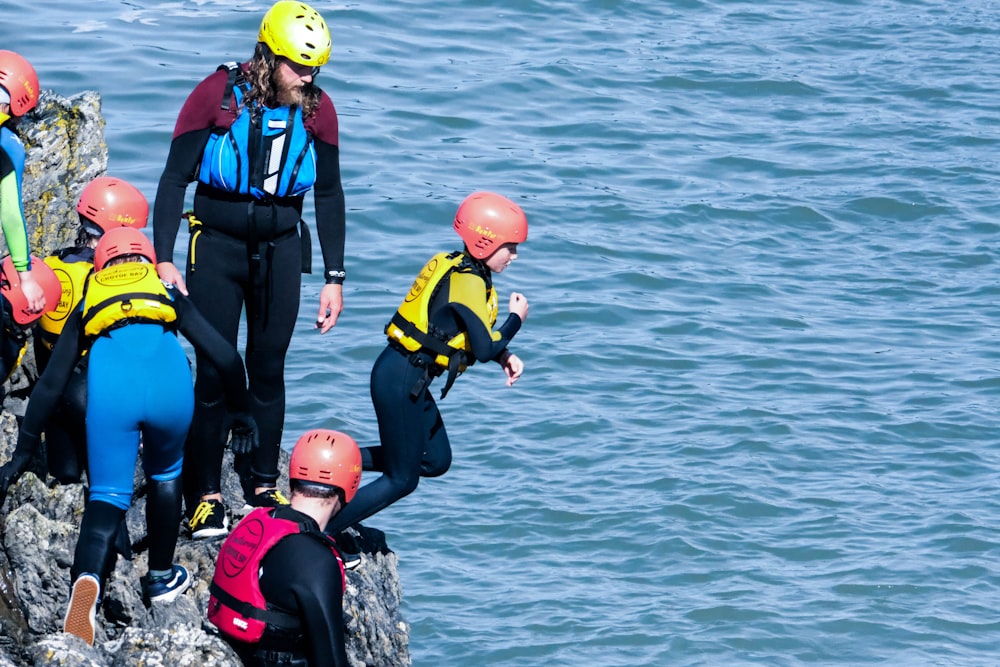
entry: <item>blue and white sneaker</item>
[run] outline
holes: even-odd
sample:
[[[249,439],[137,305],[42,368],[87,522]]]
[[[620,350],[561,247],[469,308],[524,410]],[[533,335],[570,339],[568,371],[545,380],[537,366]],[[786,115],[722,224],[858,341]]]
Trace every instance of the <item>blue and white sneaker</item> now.
[[[173,564],[169,577],[155,578],[148,574],[143,577],[143,584],[144,596],[148,602],[172,602],[191,586],[191,578],[189,572],[184,566]]]

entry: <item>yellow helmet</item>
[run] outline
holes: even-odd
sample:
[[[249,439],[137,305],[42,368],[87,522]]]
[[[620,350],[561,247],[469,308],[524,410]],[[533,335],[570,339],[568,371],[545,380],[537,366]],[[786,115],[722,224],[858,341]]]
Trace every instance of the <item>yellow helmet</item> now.
[[[331,39],[328,27],[321,15],[309,5],[295,0],[279,0],[268,10],[263,19],[259,30],[258,41],[266,44],[275,55],[284,57],[301,65],[320,67],[328,62],[331,50]]]

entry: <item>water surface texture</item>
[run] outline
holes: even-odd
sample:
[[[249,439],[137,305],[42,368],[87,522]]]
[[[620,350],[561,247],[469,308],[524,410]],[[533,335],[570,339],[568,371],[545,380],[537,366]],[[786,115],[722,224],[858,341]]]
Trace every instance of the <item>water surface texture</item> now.
[[[520,257],[498,280],[503,306],[511,289],[526,293],[532,311],[513,347],[527,364],[526,376],[511,389],[495,366],[472,368],[441,405],[456,456],[451,470],[366,523],[384,530],[398,553],[415,665],[983,665],[996,663],[1000,634],[997,415],[1000,395],[997,155],[1000,129],[1000,3],[992,1],[847,0],[754,2],[679,0],[438,0],[316,4],[332,26],[335,53],[319,78],[340,112],[348,223],[346,309],[335,331],[323,338],[312,330],[321,275],[306,276],[300,324],[287,365],[289,407],[284,447],[312,426],[345,429],[367,445],[378,441],[367,383],[387,319],[430,254],[457,246],[450,219],[463,196],[476,189],[498,190],[523,204],[532,227]],[[4,7],[0,46],[23,52],[37,65],[43,86],[66,96],[92,88],[102,94],[112,174],[133,180],[152,200],[179,107],[192,86],[221,62],[248,57],[267,1],[90,2],[38,0]]]

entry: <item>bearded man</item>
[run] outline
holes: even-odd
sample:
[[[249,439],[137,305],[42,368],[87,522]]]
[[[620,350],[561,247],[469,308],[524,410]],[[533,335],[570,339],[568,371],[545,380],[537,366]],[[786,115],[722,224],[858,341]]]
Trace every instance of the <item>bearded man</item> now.
[[[288,503],[276,487],[277,467],[285,410],[284,362],[298,312],[302,272],[310,273],[311,251],[308,228],[301,220],[304,195],[311,190],[314,194],[316,226],[323,257],[325,284],[322,289],[315,327],[324,333],[335,325],[343,307],[345,205],[339,165],[338,117],[331,99],[315,84],[321,67],[328,62],[331,48],[330,32],[324,19],[308,4],[291,0],[279,0],[262,19],[254,55],[247,63],[228,63],[199,83],[184,103],[176,123],[166,165],[159,182],[154,206],[153,229],[160,278],[189,296],[220,333],[236,346],[242,311],[246,309],[247,325],[245,360],[251,394],[251,410],[260,430],[260,446],[252,453],[236,457],[247,504],[261,508]],[[220,490],[226,416],[221,381],[211,364],[197,356],[194,418],[185,450],[185,495],[193,538],[219,537],[228,533],[228,518]],[[196,180],[193,212],[186,216],[190,230],[185,277],[171,261],[188,186]]]

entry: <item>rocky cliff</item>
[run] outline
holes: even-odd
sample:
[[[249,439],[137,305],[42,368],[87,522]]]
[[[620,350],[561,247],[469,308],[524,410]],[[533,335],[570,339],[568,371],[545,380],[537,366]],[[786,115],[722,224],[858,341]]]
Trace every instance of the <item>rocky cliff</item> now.
[[[79,484],[60,485],[46,479],[40,458],[9,492],[0,516],[0,665],[132,666],[167,665],[226,666],[240,663],[204,617],[219,541],[191,541],[182,531],[175,558],[190,570],[196,582],[177,602],[144,608],[138,579],[146,570],[143,478],[138,465],[135,480],[135,500],[127,516],[134,554],[131,560],[120,556],[98,615],[97,641],[93,647],[61,631],[70,588],[69,572],[84,503],[84,487]],[[20,132],[28,149],[24,196],[33,253],[42,256],[70,243],[76,234],[75,200],[86,183],[108,169],[99,96],[91,91],[67,99],[45,91],[37,110],[23,121]],[[344,611],[348,634],[348,652],[352,665],[386,666],[409,665],[408,628],[400,613],[401,594],[395,554],[388,549],[382,532],[362,528],[357,540],[363,549],[361,566],[349,572]],[[0,463],[9,460],[17,434],[17,417],[22,414],[35,374],[30,349],[23,364],[4,385],[5,398],[0,416]],[[242,506],[239,484],[227,453],[224,495],[230,508]],[[283,454],[281,488],[287,493],[287,454]]]

